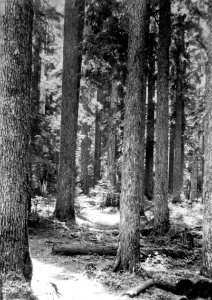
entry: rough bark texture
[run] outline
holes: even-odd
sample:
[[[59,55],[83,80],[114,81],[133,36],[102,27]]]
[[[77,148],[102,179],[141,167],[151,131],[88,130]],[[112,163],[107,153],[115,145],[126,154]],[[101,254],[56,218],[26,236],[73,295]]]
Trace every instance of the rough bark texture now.
[[[33,47],[34,51],[33,52],[33,58],[32,62],[33,66],[32,79],[31,100],[31,141],[33,147],[34,140],[36,135],[39,134],[39,109],[40,91],[41,71],[41,61],[42,43],[41,38],[37,33],[34,38],[34,42]]]
[[[45,68],[46,68],[43,56],[44,55],[44,51],[42,51],[41,54],[41,60],[40,81],[40,91],[39,108],[39,114],[41,119],[42,115],[45,115],[46,111],[46,94],[45,77]]]
[[[150,200],[153,196],[153,189],[154,185],[153,182],[154,154],[154,119],[155,105],[154,101],[155,91],[155,59],[154,55],[155,47],[155,34],[150,32],[149,37],[148,60],[149,64],[148,83],[148,105],[147,122],[147,126],[146,149],[146,154],[145,177],[145,194]]]
[[[202,147],[201,162],[201,169],[202,181],[201,190],[202,202],[203,204],[204,194],[204,172],[205,168],[204,166],[205,162],[204,157],[204,133],[202,136]]]
[[[90,182],[89,171],[89,164],[91,161],[90,153],[91,141],[89,134],[91,127],[88,123],[89,117],[89,116],[85,117],[85,119],[81,126],[81,133],[83,136],[81,143],[81,154],[80,152],[81,158],[81,184],[82,190],[85,195],[89,195]],[[87,100],[84,89],[82,92],[82,103],[84,110],[85,114],[88,114],[87,101]]]
[[[90,152],[91,140],[89,136],[90,128],[90,127],[87,123],[83,123],[81,130],[81,133],[83,136],[81,144],[81,182],[82,190],[85,195],[89,195],[90,182],[89,179],[89,171],[88,169],[90,161]]]
[[[112,82],[111,92],[110,99],[110,126],[109,130],[108,143],[107,148],[108,146],[107,166],[108,177],[111,188],[115,190],[116,186],[116,140],[117,142],[116,133],[116,116],[115,116],[117,109],[117,101],[118,97],[117,90],[117,84],[118,84],[117,80],[113,79]]]
[[[101,122],[101,110],[97,107],[96,107],[95,126],[95,141],[94,160],[94,178],[93,183],[94,181],[94,186],[101,178],[101,146],[101,130],[100,126]],[[97,101],[100,103],[102,103],[103,97],[103,91],[102,89],[98,89],[97,92]]]
[[[33,17],[32,4],[30,0],[2,0],[0,3],[0,106],[0,155],[1,159],[0,168],[0,235],[1,271],[6,272],[15,271],[30,281],[32,276],[32,265],[30,257],[28,241],[27,218],[29,183],[28,179],[29,169],[29,138],[30,92],[31,85],[32,41],[32,25]]]
[[[181,202],[181,192],[183,188],[183,173],[182,169],[184,169],[184,161],[183,163],[184,155],[183,151],[184,149],[183,144],[184,110],[184,105],[183,103],[184,99],[183,95],[184,87],[184,63],[181,58],[184,54],[184,38],[183,17],[179,16],[178,24],[178,28],[176,40],[175,62],[176,70],[176,116],[175,127],[174,156],[173,179],[173,203],[177,203]]]
[[[80,80],[81,60],[81,53],[79,49],[79,45],[82,40],[84,20],[83,21],[85,1],[83,0],[66,0],[65,3],[64,38],[63,61],[62,95],[61,120],[61,131],[60,154],[60,160],[58,178],[58,192],[55,213],[56,217],[61,220],[66,220],[75,221],[74,201],[75,197],[75,181],[76,169],[75,162],[76,148],[77,128]]]
[[[56,245],[52,248],[52,253],[55,254],[65,255],[69,256],[78,255],[86,255],[90,254],[105,255],[115,256],[117,251],[117,245],[93,245],[87,244],[89,245],[78,245],[80,244],[74,245],[69,244],[65,245],[58,245],[60,244]]]
[[[190,199],[192,201],[197,200],[198,196],[198,158],[197,153],[194,152],[192,158],[191,169],[191,173],[190,177],[191,182]]]
[[[173,195],[173,175],[174,157],[174,149],[175,131],[175,124],[174,117],[172,117],[172,121],[170,128],[169,145],[169,177],[168,190],[169,194]]]
[[[207,38],[207,45],[206,43],[207,50],[208,60],[206,72],[207,72],[206,88],[206,107],[204,125],[204,175],[203,198],[204,207],[203,220],[203,273],[211,278],[212,278],[212,223],[212,168],[212,100],[211,102],[212,96],[212,5],[209,3],[208,19],[209,35]]]
[[[69,256],[78,255],[86,255],[90,254],[105,255],[115,256],[117,252],[117,244],[105,245],[92,244],[88,243],[89,244],[57,244],[53,246],[52,251],[53,254],[65,255]],[[140,253],[142,257],[142,259],[146,259],[150,255],[154,256],[157,251],[159,254],[168,256],[173,258],[174,259],[179,259],[186,258],[188,254],[189,255],[188,251],[184,251],[179,249],[171,248],[146,248],[140,247]]]
[[[169,120],[168,111],[169,78],[169,56],[170,34],[171,29],[170,28],[171,23],[170,16],[170,0],[160,0],[160,16],[159,29],[158,70],[157,93],[156,129],[156,147],[155,170],[155,178],[154,199],[155,203],[154,210],[154,232],[162,234],[168,230],[169,226],[168,196],[168,118]]]
[[[145,42],[147,25],[146,25],[148,12],[147,5],[147,1],[140,0],[128,1],[129,23],[129,37],[128,60],[128,78],[127,91],[125,101],[125,111],[124,130],[123,149],[122,172],[122,182],[120,208],[120,228],[119,247],[117,252],[117,256],[115,264],[115,270],[120,268],[133,272],[137,267],[140,257],[139,249],[140,233],[140,211],[142,203],[143,193],[144,153],[145,110],[146,86],[146,78],[145,69],[146,59]]]

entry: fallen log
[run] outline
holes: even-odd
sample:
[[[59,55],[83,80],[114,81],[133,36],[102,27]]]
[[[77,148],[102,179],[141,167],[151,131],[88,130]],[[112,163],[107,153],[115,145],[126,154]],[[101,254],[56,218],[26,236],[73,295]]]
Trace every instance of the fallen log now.
[[[180,250],[182,249],[168,248],[164,248],[160,247],[156,248],[149,248],[141,247],[141,253],[148,256],[149,255],[153,255],[153,256],[157,254],[162,254],[173,258],[174,259],[182,259],[187,257],[188,255],[188,251]]]
[[[155,285],[155,283],[154,279],[150,279],[146,281],[132,289],[129,290],[122,294],[124,295],[122,296],[127,295],[131,297],[134,297],[139,295],[140,293],[144,291],[148,288]]]
[[[101,255],[116,256],[117,252],[118,246],[117,244],[107,245],[101,245],[95,244],[95,245],[88,243],[90,244],[55,244],[52,249],[52,254],[68,255],[66,256],[81,255],[94,254]],[[187,257],[187,251],[179,250],[181,249],[169,248],[148,248],[140,247],[140,252],[144,259],[145,259],[150,255],[154,256],[158,254],[163,254],[170,257],[175,258],[173,259],[183,258]]]
[[[103,246],[105,245],[90,245],[92,244],[86,245],[78,244],[73,245],[67,244],[55,244],[52,249],[52,253],[56,255],[57,254],[69,256],[78,255],[84,255],[93,254],[102,255],[115,256],[117,252],[117,245]]]
[[[185,296],[173,295],[168,299],[171,300],[187,300],[189,299]]]
[[[137,296],[148,288],[154,286],[158,288],[162,289],[173,294],[170,298],[170,300],[174,300],[193,299],[197,297],[208,298],[209,296],[212,300],[212,283],[206,279],[205,280],[201,279],[196,282],[191,281],[193,280],[185,279],[181,279],[177,282],[173,282],[170,280],[166,278],[167,279],[159,280],[153,279],[149,279],[141,284],[126,292],[122,295],[127,295],[131,297],[135,297]]]

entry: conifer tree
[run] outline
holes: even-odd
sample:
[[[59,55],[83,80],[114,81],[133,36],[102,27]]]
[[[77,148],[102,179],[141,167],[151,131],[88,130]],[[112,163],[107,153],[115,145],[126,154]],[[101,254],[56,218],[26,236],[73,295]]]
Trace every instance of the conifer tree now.
[[[78,111],[79,99],[80,77],[82,55],[79,48],[83,36],[84,18],[85,0],[66,0],[65,3],[64,38],[63,61],[62,97],[61,118],[60,162],[59,165],[58,184],[57,199],[55,213],[56,217],[61,220],[69,220],[73,222],[75,221],[75,212],[74,208],[75,192],[76,162],[75,163],[76,149],[77,129]]]
[[[32,32],[33,14],[32,1],[28,0],[2,0],[0,3],[0,61],[1,65],[0,72],[0,155],[1,159],[0,168],[0,235],[1,271],[6,273],[15,272],[30,282],[32,276],[32,265],[29,251],[28,236],[28,218],[27,220],[29,185],[29,134],[30,100],[31,78],[32,48]]]
[[[132,272],[137,269],[140,258],[140,219],[141,199],[143,195],[144,151],[145,112],[146,91],[146,76],[145,72],[146,56],[145,45],[148,20],[148,1],[140,0],[128,1],[129,25],[129,37],[128,60],[128,76],[127,91],[125,101],[125,114],[124,127],[123,150],[122,173],[122,181],[120,207],[120,233],[119,244],[115,266],[115,270],[120,268]]]
[[[170,0],[160,0],[160,17],[159,24],[158,69],[157,92],[156,126],[156,146],[155,169],[154,208],[154,229],[155,233],[164,234],[169,228],[168,194],[168,132],[169,128],[168,124],[169,116],[168,111],[169,79],[169,52],[171,27],[170,12]]]

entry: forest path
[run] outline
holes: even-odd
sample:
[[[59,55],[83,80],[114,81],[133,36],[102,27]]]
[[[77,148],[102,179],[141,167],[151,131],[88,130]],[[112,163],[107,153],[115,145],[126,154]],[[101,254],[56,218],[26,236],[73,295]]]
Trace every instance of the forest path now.
[[[54,243],[81,243],[89,241],[111,241],[111,230],[118,228],[119,215],[116,210],[101,210],[96,203],[88,198],[79,197],[77,203],[80,204],[80,209],[77,209],[77,225],[73,230],[69,230],[65,225],[51,218],[41,218],[40,224],[37,228],[30,231],[30,246],[34,269],[32,283],[32,289],[39,300],[53,300],[57,299],[78,300],[107,300],[115,300],[119,298],[115,293],[111,294],[101,283],[89,278],[86,273],[86,266],[91,263],[96,264],[99,268],[103,268],[109,264],[113,264],[114,257],[101,257],[93,255],[68,257],[51,254]],[[48,204],[48,208],[51,213],[55,203]],[[41,207],[39,211],[41,212]]]

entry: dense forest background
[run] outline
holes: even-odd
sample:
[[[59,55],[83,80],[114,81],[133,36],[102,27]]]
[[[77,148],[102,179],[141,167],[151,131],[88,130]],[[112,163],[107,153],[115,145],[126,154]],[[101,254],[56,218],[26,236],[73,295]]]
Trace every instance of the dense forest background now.
[[[4,2],[0,5],[0,37],[1,41],[0,60],[2,67],[0,74],[0,154],[2,159],[0,166],[0,185],[1,195],[0,218],[2,227],[0,231],[3,274],[16,269],[30,282],[32,276],[32,265],[29,250],[28,227],[38,226],[40,219],[37,204],[54,198],[53,219],[64,223],[70,230],[77,226],[76,216],[78,212],[79,199],[99,197],[99,208],[114,207],[120,215],[119,234],[113,271],[137,272],[140,264],[141,236],[167,237],[173,229],[170,210],[180,206],[190,210],[199,205],[203,211],[203,226],[201,274],[211,279],[212,273],[211,253],[212,249],[211,220],[212,213],[211,164],[211,145],[212,27],[212,7],[209,1],[187,0],[135,0],[131,1],[113,0],[25,0]],[[190,251],[194,248],[194,237],[189,226],[184,226],[180,233],[183,245]],[[198,294],[193,290],[185,294],[190,299]],[[205,296],[211,296],[212,289],[210,285]],[[14,259],[13,245],[19,256]]]
[[[84,36],[83,40],[79,45],[78,52],[82,54],[81,84],[79,100],[78,128],[76,158],[76,183],[83,193],[88,194],[90,189],[97,185],[108,193],[120,193],[124,114],[124,98],[126,91],[127,65],[128,30],[126,6],[120,1],[94,2],[86,8]],[[201,196],[203,180],[203,118],[205,87],[205,66],[207,58],[202,33],[204,25],[198,5],[194,2],[176,1],[172,6],[171,16],[172,26],[170,52],[169,115],[169,191],[176,202],[182,201],[179,196],[184,194],[186,198],[193,200]],[[40,183],[43,179],[47,179],[47,192],[56,192],[56,181],[59,162],[60,136],[60,110],[62,98],[63,29],[62,4],[56,4],[52,7],[41,2],[34,17],[37,25],[34,29],[33,52],[33,63],[32,102],[37,111],[33,110],[34,118],[37,122],[32,145],[32,189],[35,194],[41,191]],[[145,192],[146,197],[151,200],[153,196],[154,164],[157,97],[156,93],[158,46],[157,47],[159,14],[157,5],[151,5],[148,18],[149,27],[147,36],[145,76],[147,81],[146,85],[145,120],[146,125],[145,138]],[[180,166],[182,165],[180,173],[175,173]]]

